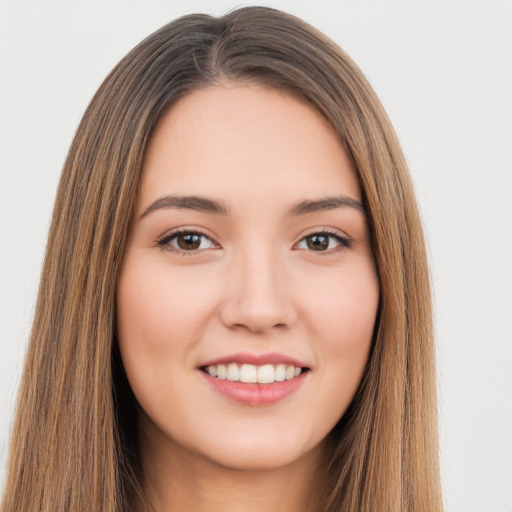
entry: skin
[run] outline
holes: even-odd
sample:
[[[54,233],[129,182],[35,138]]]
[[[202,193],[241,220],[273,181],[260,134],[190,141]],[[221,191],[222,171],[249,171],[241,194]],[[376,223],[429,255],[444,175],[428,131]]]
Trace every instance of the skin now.
[[[290,95],[255,85],[225,83],[190,93],[173,106],[160,121],[152,135],[144,161],[142,179],[118,286],[118,333],[122,360],[131,386],[138,401],[145,489],[156,510],[237,511],[318,510],[326,453],[326,436],[348,408],[360,382],[370,349],[379,297],[378,285],[365,214],[355,206],[344,206],[290,216],[288,210],[299,202],[340,195],[361,202],[361,193],[356,176],[339,138],[315,109]],[[240,352],[254,354],[279,353],[301,360],[309,368],[299,389],[269,406],[240,403],[215,391],[200,368],[206,361]],[[153,204],[162,196],[179,194],[206,197],[222,203],[229,213],[223,214]],[[169,238],[177,228],[205,234],[197,250],[182,249],[177,237]],[[349,240],[349,247],[324,234],[322,249],[310,244],[313,235],[327,230]]]

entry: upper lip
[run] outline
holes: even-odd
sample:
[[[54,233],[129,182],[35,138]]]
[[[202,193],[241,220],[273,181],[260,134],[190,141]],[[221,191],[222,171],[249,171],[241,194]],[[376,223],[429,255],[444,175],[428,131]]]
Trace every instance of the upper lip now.
[[[302,368],[308,367],[308,365],[301,361],[293,357],[284,354],[276,353],[272,353],[256,354],[244,352],[240,352],[217,358],[208,361],[200,365],[200,367],[204,367],[222,364],[236,363],[243,364],[251,364],[257,366],[261,366],[267,364],[274,364],[272,365],[282,364],[291,365]]]

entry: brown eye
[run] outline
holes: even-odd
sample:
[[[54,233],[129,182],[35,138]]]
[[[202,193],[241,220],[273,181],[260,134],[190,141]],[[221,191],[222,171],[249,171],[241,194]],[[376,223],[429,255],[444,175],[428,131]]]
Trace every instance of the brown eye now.
[[[199,248],[201,244],[201,236],[196,234],[189,233],[185,234],[181,234],[177,235],[176,240],[176,244],[179,249],[186,250],[194,250]]]
[[[197,232],[184,231],[172,234],[166,237],[159,242],[158,243],[159,246],[175,252],[180,252],[184,253],[191,252],[198,250],[209,249],[216,247],[213,241],[207,236],[201,233]]]
[[[304,238],[298,243],[297,248],[311,251],[322,252],[329,252],[333,250],[345,248],[349,248],[351,244],[350,240],[341,236],[342,235],[326,232],[321,232],[317,233],[314,233]]]
[[[321,251],[329,249],[329,237],[325,235],[321,234],[317,234],[306,237],[306,242],[308,249],[316,251]]]

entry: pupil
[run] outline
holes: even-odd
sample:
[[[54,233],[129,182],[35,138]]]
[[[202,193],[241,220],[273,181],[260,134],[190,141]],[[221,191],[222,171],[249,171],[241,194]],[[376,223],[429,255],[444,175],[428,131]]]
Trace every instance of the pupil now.
[[[181,249],[189,250],[191,249],[193,250],[199,248],[200,244],[200,236],[195,234],[185,234],[183,235],[179,235],[178,240],[178,244]]]
[[[328,237],[327,237],[323,235],[314,235],[309,237],[308,236],[307,242],[308,248],[314,250],[318,251],[319,250],[323,250],[327,249],[329,244]]]

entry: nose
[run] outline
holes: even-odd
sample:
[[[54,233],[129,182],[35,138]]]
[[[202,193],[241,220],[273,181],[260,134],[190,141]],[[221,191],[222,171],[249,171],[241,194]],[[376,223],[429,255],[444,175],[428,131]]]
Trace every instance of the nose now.
[[[254,333],[263,333],[270,330],[290,327],[295,323],[297,316],[290,290],[282,264],[277,256],[265,251],[258,251],[258,253],[251,253],[236,259],[231,266],[225,289],[225,298],[220,314],[222,322],[231,329],[244,329]]]

